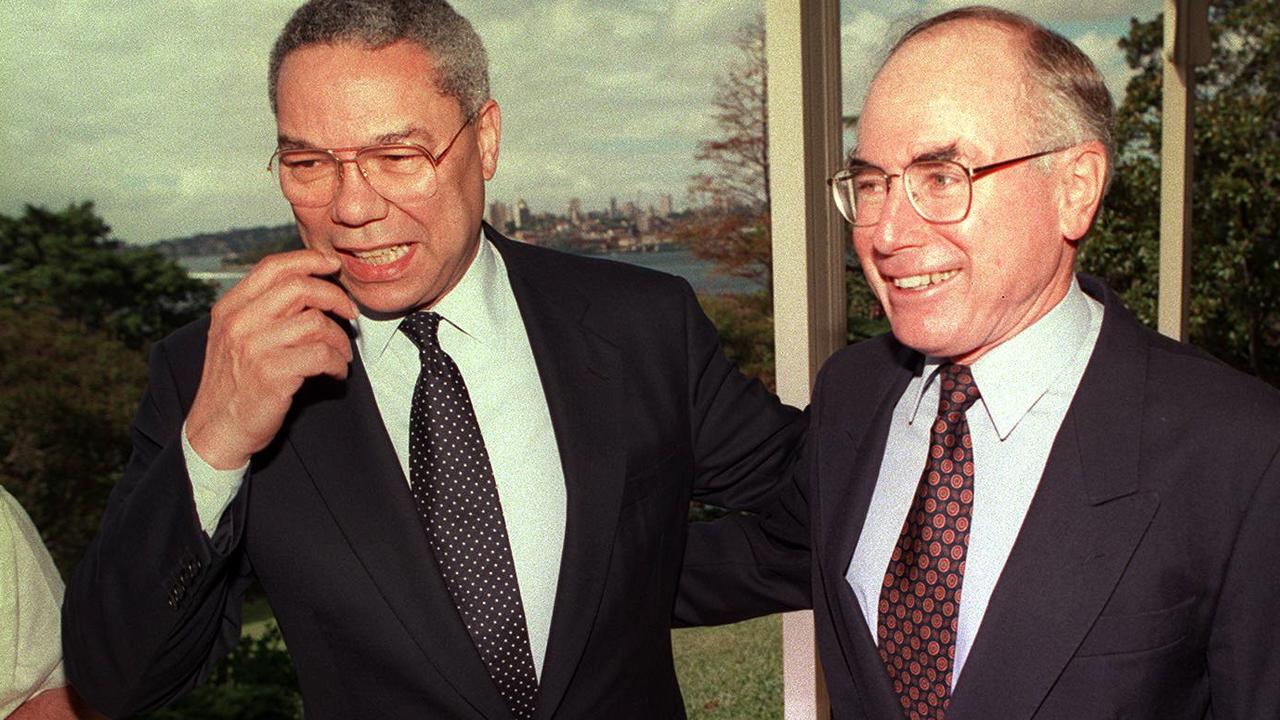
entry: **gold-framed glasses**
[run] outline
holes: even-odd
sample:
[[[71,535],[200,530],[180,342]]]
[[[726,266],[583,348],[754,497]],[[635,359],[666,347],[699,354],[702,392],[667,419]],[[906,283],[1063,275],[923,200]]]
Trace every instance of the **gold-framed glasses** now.
[[[971,206],[973,181],[1007,167],[1064,150],[1072,146],[1063,146],[977,167],[970,168],[950,160],[918,160],[909,164],[899,174],[890,174],[876,166],[859,164],[838,173],[828,180],[834,201],[842,216],[855,227],[873,226],[880,221],[893,179],[900,177],[911,206],[924,220],[935,223],[952,223],[962,221],[967,215]]]
[[[322,207],[332,202],[343,179],[342,165],[354,162],[363,177],[378,194],[392,202],[425,199],[435,194],[439,188],[438,167],[463,131],[475,118],[468,118],[439,153],[435,155],[419,144],[407,142],[340,148],[277,149],[269,161],[267,170],[277,173],[283,194],[291,204],[306,207]],[[350,157],[338,156],[352,153]]]

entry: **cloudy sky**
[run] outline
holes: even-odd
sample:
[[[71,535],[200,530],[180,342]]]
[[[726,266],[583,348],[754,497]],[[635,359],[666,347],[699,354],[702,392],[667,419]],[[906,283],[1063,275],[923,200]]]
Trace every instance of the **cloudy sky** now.
[[[144,242],[230,228],[284,223],[292,218],[264,164],[274,148],[274,125],[266,98],[266,59],[271,43],[298,0],[134,0],[130,2],[6,0],[0,46],[0,214],[17,214],[25,202],[55,207],[91,198],[121,240]],[[535,211],[562,210],[569,197],[580,197],[587,209],[603,207],[611,196],[648,205],[667,192],[682,203],[697,141],[715,134],[707,110],[717,75],[737,53],[729,42],[735,28],[763,9],[764,0],[454,0],[455,7],[474,22],[491,54],[492,93],[504,109],[504,138],[498,175],[488,188],[491,200],[525,198]],[[987,0],[1028,13],[1073,39],[1097,61],[1117,97],[1122,93],[1127,70],[1114,41],[1127,31],[1129,17],[1150,18],[1160,9],[1160,0]],[[901,17],[963,3],[953,0],[842,0],[845,113],[855,113],[884,40],[903,27]]]

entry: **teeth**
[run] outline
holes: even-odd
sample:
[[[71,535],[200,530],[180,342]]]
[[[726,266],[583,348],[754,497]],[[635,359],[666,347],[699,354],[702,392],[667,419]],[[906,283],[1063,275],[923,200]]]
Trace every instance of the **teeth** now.
[[[955,275],[958,271],[954,270],[940,272],[897,278],[893,279],[893,284],[900,289],[913,289],[920,288],[939,283],[949,279]]]
[[[360,252],[353,252],[352,254],[363,262],[374,265],[384,265],[395,261],[402,257],[408,252],[409,245],[401,245]]]

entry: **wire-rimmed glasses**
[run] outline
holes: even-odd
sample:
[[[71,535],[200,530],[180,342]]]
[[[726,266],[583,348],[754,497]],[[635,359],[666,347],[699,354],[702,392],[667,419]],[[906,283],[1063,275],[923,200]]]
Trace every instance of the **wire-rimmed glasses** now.
[[[890,174],[875,166],[860,164],[840,172],[828,180],[834,200],[842,216],[855,227],[866,227],[879,223],[893,178],[901,178],[910,204],[920,217],[933,223],[952,223],[962,221],[968,214],[972,199],[972,181],[1012,165],[1058,152],[1071,146],[1065,146],[1034,153],[970,169],[952,160],[918,160],[907,165],[900,174]]]
[[[342,178],[342,164],[355,163],[364,178],[377,193],[391,202],[431,197],[439,189],[437,169],[462,132],[475,118],[469,118],[462,125],[439,154],[435,155],[419,144],[408,142],[381,144],[361,147],[278,149],[269,160],[267,171],[277,168],[283,194],[292,205],[308,207],[322,207],[332,202]],[[353,157],[343,158],[338,154],[354,153]]]

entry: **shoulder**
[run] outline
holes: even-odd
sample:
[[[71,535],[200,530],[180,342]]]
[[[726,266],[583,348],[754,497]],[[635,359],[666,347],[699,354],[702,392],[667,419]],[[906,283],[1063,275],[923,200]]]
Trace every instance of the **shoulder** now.
[[[1200,349],[1168,338],[1143,327],[1143,331],[1149,338],[1149,381],[1147,390],[1152,406],[1169,413],[1179,410],[1194,415],[1207,432],[1217,431],[1263,439],[1271,446],[1280,441],[1280,391],[1259,379],[1231,367]]]
[[[1103,376],[1118,382],[1132,382],[1139,386],[1130,391],[1106,383],[1091,385],[1091,398],[1105,397],[1110,402],[1139,402],[1144,447],[1182,455],[1187,452],[1199,454],[1201,460],[1232,468],[1236,477],[1254,477],[1280,453],[1280,391],[1259,379],[1231,367],[1197,347],[1165,337],[1142,324],[1127,311],[1114,295],[1107,294],[1103,331],[1091,363],[1110,369]],[[1116,407],[1117,412],[1126,412],[1128,408]]]
[[[857,378],[864,383],[867,379],[912,369],[919,364],[921,355],[897,342],[890,333],[886,333],[843,348],[832,355],[824,364],[819,375],[819,382],[841,383],[851,378]]]

